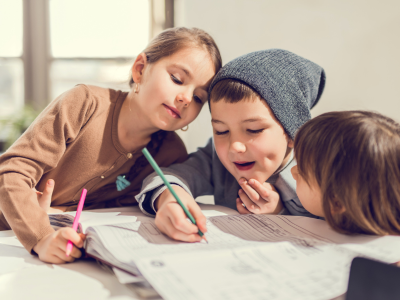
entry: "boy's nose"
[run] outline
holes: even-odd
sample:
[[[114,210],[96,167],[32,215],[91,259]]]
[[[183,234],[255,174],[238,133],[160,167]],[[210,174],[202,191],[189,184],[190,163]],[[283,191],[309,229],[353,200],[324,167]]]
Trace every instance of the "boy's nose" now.
[[[246,147],[244,143],[238,141],[234,141],[236,142],[231,143],[231,147],[230,147],[232,152],[239,153],[244,153],[246,151]]]

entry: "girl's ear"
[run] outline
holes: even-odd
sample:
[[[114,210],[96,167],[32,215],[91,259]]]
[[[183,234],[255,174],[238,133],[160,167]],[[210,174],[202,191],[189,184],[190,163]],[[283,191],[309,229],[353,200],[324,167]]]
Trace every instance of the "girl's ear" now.
[[[290,148],[294,148],[294,141],[292,139],[288,138],[288,147]]]
[[[145,53],[140,53],[136,58],[134,62],[131,70],[132,74],[132,78],[135,83],[140,83],[142,80],[144,69],[146,68],[147,64],[147,57]]]
[[[334,198],[330,204],[331,210],[332,215],[341,214],[345,212],[346,210],[346,209],[338,199]]]

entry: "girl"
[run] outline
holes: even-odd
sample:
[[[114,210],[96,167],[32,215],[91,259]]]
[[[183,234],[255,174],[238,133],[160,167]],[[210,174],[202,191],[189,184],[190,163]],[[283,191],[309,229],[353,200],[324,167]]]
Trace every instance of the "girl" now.
[[[207,33],[199,29],[175,28],[164,31],[152,40],[146,49],[137,56],[131,69],[131,90],[127,93],[93,86],[79,85],[61,95],[44,110],[15,144],[0,157],[0,227],[13,230],[28,252],[36,252],[41,260],[53,263],[69,262],[81,256],[79,249],[83,244],[82,238],[69,227],[55,232],[50,225],[46,212],[39,207],[34,189],[49,191],[57,181],[52,198],[52,206],[63,206],[68,210],[74,210],[83,187],[89,190],[86,209],[137,204],[133,196],[138,193],[142,181],[152,170],[141,153],[143,146],[149,148],[160,165],[165,166],[185,160],[187,154],[182,142],[173,131],[185,127],[196,118],[207,99],[207,90],[212,79],[221,66],[221,57],[215,42]],[[76,244],[69,258],[64,254],[68,239]]]
[[[400,234],[400,125],[393,120],[378,113],[363,111],[342,111],[325,113],[307,122],[298,132],[295,139],[294,148],[297,165],[292,168],[292,173],[297,182],[297,194],[304,207],[312,213],[325,218],[332,228],[339,232],[347,234],[361,233],[379,235]]]
[[[286,214],[312,216],[300,203],[295,191],[296,187],[290,169],[296,163],[293,159],[293,139],[298,128],[311,118],[310,109],[315,106],[323,93],[325,82],[325,72],[320,66],[291,52],[280,49],[270,49],[246,54],[226,64],[215,77],[210,87],[210,106],[213,130],[213,138],[205,147],[190,155],[188,160],[183,163],[170,166],[165,172],[177,193],[193,215],[200,230],[206,232],[206,220],[194,198],[203,195],[214,195],[215,203],[235,209],[241,213],[270,214]],[[152,174],[144,181],[141,193],[136,197],[143,212],[152,215],[156,213],[155,222],[160,230],[174,239],[192,242],[201,240],[196,226],[186,221],[184,212],[156,174]]]

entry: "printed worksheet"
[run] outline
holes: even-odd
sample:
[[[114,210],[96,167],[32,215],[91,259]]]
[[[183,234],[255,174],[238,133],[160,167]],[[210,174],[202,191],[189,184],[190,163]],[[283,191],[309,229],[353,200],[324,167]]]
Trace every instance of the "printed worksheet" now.
[[[166,299],[329,299],[343,294],[346,290],[350,263],[355,256],[364,256],[390,263],[400,261],[400,237],[389,236],[385,237],[368,236],[364,235],[352,236],[341,235],[331,230],[325,221],[294,216],[240,215],[213,216],[207,219],[207,243],[203,241],[199,243],[183,243],[172,240],[161,233],[156,227],[152,218],[140,218],[140,227],[132,225],[127,228],[111,226],[97,226],[90,229],[89,237],[94,237],[99,246],[107,257],[123,264],[123,269],[145,278]]]
[[[307,300],[318,299],[331,299],[346,292],[348,276],[347,272],[352,259],[356,254],[339,247],[331,246],[326,246],[319,252],[306,253],[289,242],[280,242],[272,245],[219,251],[215,251],[210,255],[204,252],[173,254],[165,255],[159,258],[154,257],[140,260],[137,265],[144,277],[148,280],[164,299],[231,299],[303,299]]]

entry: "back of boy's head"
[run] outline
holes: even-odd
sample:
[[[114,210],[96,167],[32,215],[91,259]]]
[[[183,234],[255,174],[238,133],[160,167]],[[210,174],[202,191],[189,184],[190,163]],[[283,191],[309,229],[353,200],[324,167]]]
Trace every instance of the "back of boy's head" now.
[[[293,139],[297,130],[307,121],[311,118],[310,109],[317,103],[321,96],[324,89],[326,76],[324,70],[316,64],[295,54],[285,50],[279,49],[270,49],[255,52],[244,55],[233,60],[226,64],[218,73],[210,85],[210,102],[216,102],[224,98],[225,101],[233,103],[250,98],[259,97],[265,100],[291,139]]]
[[[393,120],[378,113],[363,111],[342,111],[325,113],[307,122],[298,132],[295,139],[294,149],[300,175],[309,183],[314,180],[321,189],[323,209],[326,220],[336,231],[349,234],[359,233],[383,235],[388,234],[400,234],[400,125]]]

